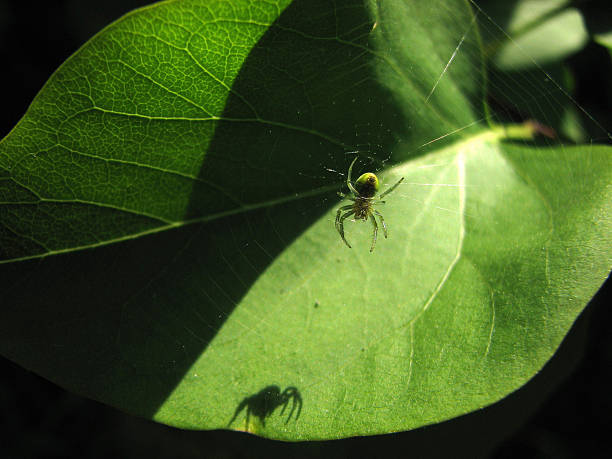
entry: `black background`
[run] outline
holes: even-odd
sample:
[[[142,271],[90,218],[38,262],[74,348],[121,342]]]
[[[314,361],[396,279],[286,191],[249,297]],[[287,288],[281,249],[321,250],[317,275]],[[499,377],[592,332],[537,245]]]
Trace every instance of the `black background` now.
[[[130,416],[104,405],[72,394],[0,357],[0,458],[55,457],[288,457],[540,457],[545,458],[612,457],[611,431],[612,398],[610,391],[612,376],[611,289],[609,280],[578,320],[559,351],[539,375],[517,392],[491,407],[444,423],[410,432],[326,442],[286,443],[265,440],[246,434],[224,431],[198,432],[182,431]],[[53,71],[92,35],[127,11],[151,2],[144,0],[68,0],[24,1],[0,0],[0,45],[2,89],[0,136],[4,137],[26,111],[29,104]],[[602,114],[601,124],[610,126],[610,92],[612,77],[610,57],[602,47],[592,44],[568,61],[576,80],[576,99],[591,113]]]

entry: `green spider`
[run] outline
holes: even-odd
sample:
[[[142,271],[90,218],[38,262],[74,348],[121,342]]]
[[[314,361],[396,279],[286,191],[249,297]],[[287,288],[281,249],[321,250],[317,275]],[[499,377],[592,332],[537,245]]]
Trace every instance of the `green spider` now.
[[[348,198],[353,204],[340,207],[337,212],[335,222],[335,226],[345,244],[350,248],[352,247],[345,238],[344,233],[344,220],[350,216],[354,215],[355,220],[361,220],[366,221],[370,216],[373,227],[373,237],[370,252],[373,252],[377,239],[378,225],[374,216],[378,216],[382,225],[385,238],[388,236],[386,225],[382,215],[374,207],[374,202],[385,203],[381,199],[397,188],[404,179],[403,177],[396,183],[376,198],[374,198],[380,187],[378,178],[374,173],[368,172],[361,175],[353,185],[351,179],[352,168],[358,158],[356,157],[352,162],[349,168],[347,179],[347,185],[353,196]],[[342,193],[337,193],[342,197],[348,197]],[[343,211],[347,211],[346,213],[342,214]]]

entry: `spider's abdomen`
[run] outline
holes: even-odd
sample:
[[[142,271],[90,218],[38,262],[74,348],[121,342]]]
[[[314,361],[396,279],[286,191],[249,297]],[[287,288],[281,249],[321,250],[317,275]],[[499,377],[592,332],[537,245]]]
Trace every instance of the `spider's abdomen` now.
[[[360,197],[367,198],[372,198],[376,193],[379,189],[379,181],[376,175],[370,172],[362,174],[356,181],[355,184],[355,188],[358,192]]]

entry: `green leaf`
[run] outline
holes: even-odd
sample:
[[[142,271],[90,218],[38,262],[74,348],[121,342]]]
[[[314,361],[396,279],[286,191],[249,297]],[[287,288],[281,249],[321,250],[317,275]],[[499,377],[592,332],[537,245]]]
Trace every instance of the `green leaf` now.
[[[594,37],[594,40],[601,45],[608,48],[610,50],[612,50],[612,31],[608,31],[610,32],[596,34]]]
[[[501,42],[489,47],[489,52],[494,51],[493,62],[497,68],[506,71],[518,71],[550,64],[561,60],[578,51],[584,47],[588,41],[588,35],[583,18],[579,10],[575,8],[567,7],[567,0],[523,0],[516,2],[499,2],[491,6],[493,10],[501,8],[505,10],[509,8],[514,10],[509,14],[505,11],[506,16],[512,19],[505,25]]]
[[[132,413],[175,426],[198,429],[231,428],[285,440],[322,439],[405,430],[440,421],[489,405],[525,384],[550,357],[611,268],[611,148],[600,146],[543,148],[505,143],[507,137],[530,137],[530,127],[484,127],[480,45],[472,12],[464,2],[335,2],[301,1],[272,3],[237,1],[166,1],[125,16],[92,39],[53,75],[18,125],[0,144],[0,275],[3,280],[0,313],[0,350],[5,356],[67,388]],[[380,206],[390,231],[370,254],[371,226],[346,221],[345,230],[353,249],[344,246],[333,225],[345,174],[355,149],[364,150],[354,175],[380,166],[383,190],[404,176],[405,180]]]
[[[607,48],[612,53],[612,25],[610,22],[609,12],[610,8],[606,2],[586,2],[578,4],[584,19],[588,30],[594,41],[599,44]]]

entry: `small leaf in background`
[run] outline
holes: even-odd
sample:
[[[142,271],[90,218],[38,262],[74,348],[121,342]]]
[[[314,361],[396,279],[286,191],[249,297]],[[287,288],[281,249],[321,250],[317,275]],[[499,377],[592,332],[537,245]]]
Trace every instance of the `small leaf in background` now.
[[[609,33],[605,33],[594,35],[594,39],[603,46],[608,47],[606,48],[612,49],[612,32],[607,32]]]
[[[487,17],[495,22],[485,24],[485,36],[495,39],[487,45],[488,53],[492,55],[492,61],[498,69],[506,71],[518,71],[535,68],[556,62],[580,50],[588,42],[588,36],[581,13],[578,9],[572,8],[568,0],[523,0],[512,2],[490,2],[486,0],[478,3],[486,11]]]

